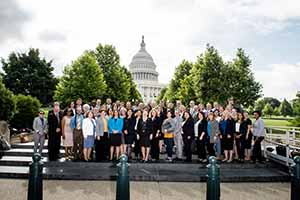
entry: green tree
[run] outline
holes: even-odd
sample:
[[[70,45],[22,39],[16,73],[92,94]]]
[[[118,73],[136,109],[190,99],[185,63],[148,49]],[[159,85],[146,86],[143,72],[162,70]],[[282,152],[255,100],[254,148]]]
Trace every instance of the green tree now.
[[[159,103],[161,100],[166,101],[167,100],[166,95],[166,93],[168,89],[168,87],[163,87],[165,88],[162,88],[158,97],[157,98],[156,102]]]
[[[300,116],[300,92],[298,92],[296,96],[296,99],[293,100],[293,106],[292,104],[293,109],[293,113],[297,116]]]
[[[291,105],[285,98],[281,103],[279,108],[281,115],[285,116],[284,117],[288,116],[292,116],[293,114],[293,110]]]
[[[266,105],[264,100],[263,99],[259,99],[259,100],[255,102],[255,106],[254,109],[260,111],[262,111],[264,109],[265,105]]]
[[[11,90],[15,94],[19,94],[30,95],[38,98],[43,104],[47,104],[51,102],[57,82],[53,74],[52,61],[46,61],[46,59],[40,57],[39,49],[30,48],[28,52],[18,53],[13,52],[9,56],[7,60],[1,58],[2,67],[4,71],[3,77],[3,81],[6,87]]]
[[[265,103],[265,104],[269,103],[272,107],[274,109],[277,107],[279,107],[281,103],[278,99],[271,97],[264,97],[263,100]]]
[[[251,66],[251,61],[248,55],[246,55],[243,49],[239,48],[237,51],[236,56],[237,57],[233,59],[233,62],[228,64],[229,69],[227,74],[226,74],[228,79],[227,80],[229,83],[229,89],[228,93],[235,99],[236,103],[241,104],[244,106],[254,105],[255,101],[260,97],[261,97],[261,91],[262,87],[260,83],[255,81],[254,75],[253,74],[250,68]]]
[[[102,70],[104,75],[104,80],[106,81],[107,87],[106,93],[104,94],[104,98],[110,98],[114,101],[118,100],[125,101],[129,99],[133,99],[131,96],[130,91],[132,86],[134,86],[130,83],[130,79],[129,74],[124,73],[124,67],[120,67],[120,57],[117,53],[115,48],[111,45],[105,45],[99,44],[94,52],[98,64]]]
[[[198,56],[197,60],[193,66],[191,70],[192,80],[192,87],[199,102],[212,102],[217,101],[223,104],[226,102],[229,97],[228,91],[226,88],[230,86],[230,82],[226,82],[227,76],[224,72],[226,72],[225,65],[222,58],[214,47],[208,44],[205,53]]]
[[[137,87],[131,75],[131,74],[127,68],[123,67],[124,72],[127,76],[129,83],[130,87],[129,94],[129,98],[126,100],[137,101],[142,101],[142,99],[141,95],[137,89]]]
[[[67,104],[76,99],[81,97],[84,102],[89,102],[92,100],[103,97],[106,91],[107,86],[105,82],[103,73],[101,69],[97,63],[95,56],[91,53],[86,51],[77,60],[73,61],[71,65],[66,67],[64,70],[63,75],[60,79],[54,98],[64,104]]]
[[[183,93],[190,89],[186,88],[189,87],[191,90],[190,86],[182,85],[183,82],[188,82],[188,80],[182,81],[185,79],[190,75],[190,72],[193,65],[192,63],[186,60],[183,60],[175,69],[175,71],[173,77],[170,82],[169,86],[166,92],[166,98],[172,102],[174,102],[177,100],[181,100],[182,102],[182,93],[181,95],[180,92]],[[189,98],[188,97],[185,97],[185,98]],[[192,98],[193,97],[189,97],[190,98]]]
[[[0,120],[2,120],[9,121],[12,117],[16,109],[16,105],[15,101],[13,97],[13,93],[8,89],[5,87],[0,78]]]
[[[273,114],[273,109],[271,105],[270,104],[266,104],[262,112],[263,112],[264,115],[269,115],[271,119],[271,115]]]
[[[181,100],[181,101],[184,105],[188,105],[191,100],[197,99],[197,98],[193,89],[191,86],[193,84],[192,80],[192,76],[190,75],[185,75],[183,79],[180,81],[180,85],[179,89],[177,93],[178,98],[177,99]]]
[[[276,116],[280,116],[280,111],[279,107],[276,107],[274,110],[273,114]]]
[[[14,128],[20,129],[23,128],[31,128],[32,130],[32,125],[34,117],[38,116],[39,108],[40,110],[41,105],[38,99],[34,97],[28,95],[28,96],[23,95],[19,94],[19,95],[14,96],[17,108],[17,112],[14,115],[11,121],[11,126]]]

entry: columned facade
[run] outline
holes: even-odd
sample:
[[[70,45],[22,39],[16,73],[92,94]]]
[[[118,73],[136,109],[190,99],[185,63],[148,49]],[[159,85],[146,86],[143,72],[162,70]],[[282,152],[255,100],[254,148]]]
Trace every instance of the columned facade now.
[[[147,103],[152,101],[155,100],[158,95],[159,95],[160,91],[166,85],[158,83],[158,73],[156,70],[156,66],[151,55],[146,51],[145,47],[146,45],[144,41],[144,37],[143,35],[142,40],[142,41],[140,45],[141,47],[139,51],[133,58],[129,66],[130,71],[144,102]]]

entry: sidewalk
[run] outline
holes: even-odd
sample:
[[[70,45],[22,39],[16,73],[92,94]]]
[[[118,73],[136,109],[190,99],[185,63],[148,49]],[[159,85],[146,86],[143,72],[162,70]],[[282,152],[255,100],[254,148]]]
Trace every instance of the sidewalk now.
[[[115,200],[115,193],[116,189],[115,182],[109,181],[54,181],[46,180],[44,183],[44,200]],[[206,200],[206,183],[185,183],[163,182],[131,182],[131,199],[134,200]],[[226,200],[252,200],[256,199],[271,200],[275,200],[290,199],[290,183],[223,183],[221,186],[221,199]],[[27,200],[27,180],[9,179],[0,179],[0,193],[1,199],[10,200]]]

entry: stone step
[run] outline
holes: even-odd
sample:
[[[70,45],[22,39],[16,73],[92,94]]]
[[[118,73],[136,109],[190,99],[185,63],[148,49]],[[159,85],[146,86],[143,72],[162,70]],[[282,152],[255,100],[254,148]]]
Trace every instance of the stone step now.
[[[33,155],[33,149],[23,149],[13,148],[7,151],[3,151],[1,150],[0,152],[4,153],[3,154],[3,156],[29,156],[29,157]],[[43,149],[42,154],[43,157],[46,157],[48,154],[48,149]],[[64,154],[64,150],[60,150],[60,156],[63,156]]]
[[[167,164],[159,165],[151,164],[131,164],[129,168],[130,181],[150,181],[185,182],[202,182],[207,180],[207,169],[200,169],[197,167],[193,167],[190,165],[185,166],[181,165]],[[43,170],[43,175],[44,179],[53,179],[76,180],[116,180],[117,170],[116,165],[109,163],[73,163],[73,166],[45,166]],[[286,182],[290,180],[289,174],[277,169],[263,168],[256,170],[254,166],[253,168],[243,169],[239,169],[221,168],[221,181],[224,182]],[[28,173],[29,167],[15,166],[0,166],[0,178],[28,178]]]

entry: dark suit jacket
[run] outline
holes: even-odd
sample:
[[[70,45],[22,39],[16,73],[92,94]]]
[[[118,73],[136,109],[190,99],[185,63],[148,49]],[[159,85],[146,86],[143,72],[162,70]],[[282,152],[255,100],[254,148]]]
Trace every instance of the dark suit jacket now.
[[[52,109],[50,112],[49,110],[48,117],[48,134],[51,135],[56,133],[56,129],[59,128],[61,129],[61,121],[63,117],[63,113],[61,112],[59,112],[59,121],[58,119],[55,115]],[[57,134],[61,135],[61,130],[60,133]]]
[[[195,135],[194,130],[194,122],[192,117],[190,117],[184,124],[182,128],[183,132],[183,137],[186,138],[189,136],[192,138],[190,139],[193,139]]]

